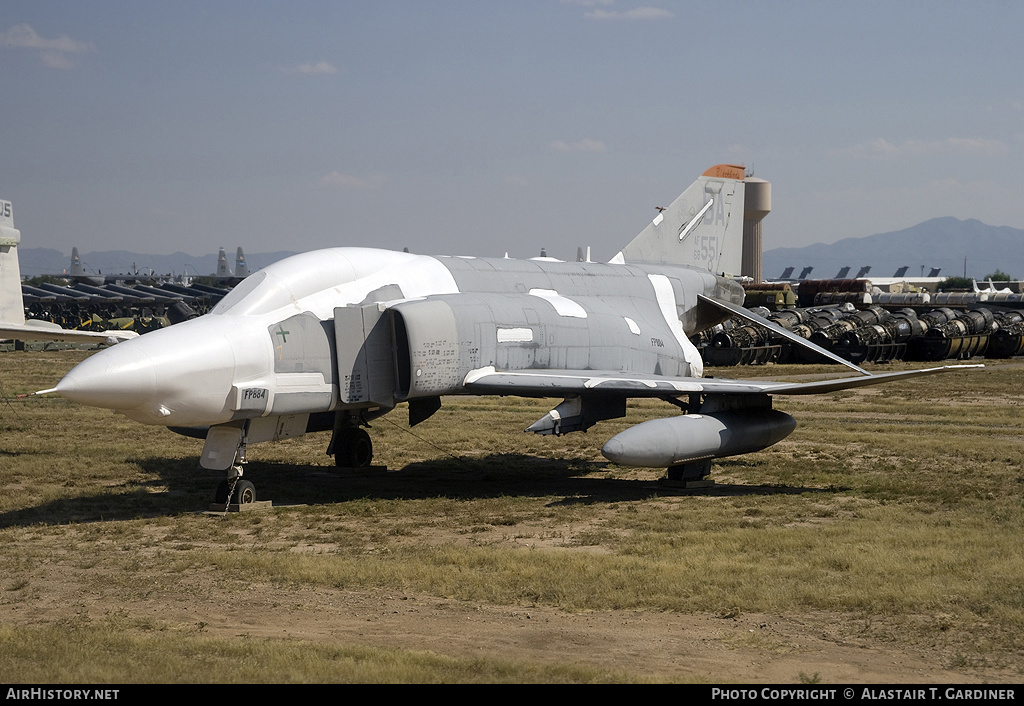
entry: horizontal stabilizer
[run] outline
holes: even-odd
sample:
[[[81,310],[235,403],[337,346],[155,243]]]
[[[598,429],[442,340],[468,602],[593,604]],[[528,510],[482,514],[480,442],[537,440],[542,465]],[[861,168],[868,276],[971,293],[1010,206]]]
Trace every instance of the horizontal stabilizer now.
[[[866,376],[872,374],[847,360],[768,320],[742,307],[720,300],[714,299],[698,294],[697,298],[700,302],[712,305],[741,318],[745,319],[768,329],[780,336],[798,345],[813,351],[826,358],[850,368]]]
[[[88,331],[64,329],[50,322],[36,322],[30,321],[21,325],[0,323],[0,340],[11,339],[26,341],[51,341],[77,343],[112,344],[138,336],[138,332],[126,330]],[[50,324],[49,326],[38,324]]]

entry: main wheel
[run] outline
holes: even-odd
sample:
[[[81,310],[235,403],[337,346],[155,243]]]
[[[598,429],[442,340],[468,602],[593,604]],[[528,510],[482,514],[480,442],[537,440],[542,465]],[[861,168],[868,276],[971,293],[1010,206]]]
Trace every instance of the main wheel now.
[[[335,455],[336,467],[366,467],[371,465],[373,457],[372,439],[367,432],[360,428],[342,429],[338,442],[338,449]]]

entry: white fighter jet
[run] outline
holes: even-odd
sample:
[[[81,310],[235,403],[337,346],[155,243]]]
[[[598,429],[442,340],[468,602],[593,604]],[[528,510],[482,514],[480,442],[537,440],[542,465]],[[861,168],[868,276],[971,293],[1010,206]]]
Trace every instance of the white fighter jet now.
[[[607,441],[601,452],[615,463],[668,468],[670,478],[701,478],[709,473],[711,459],[760,450],[784,438],[795,428],[795,419],[772,408],[772,396],[826,392],[938,372],[943,368],[873,375],[742,309],[744,289],[726,275],[740,271],[745,178],[743,168],[719,164],[699,178],[608,263],[428,256],[366,248],[339,247],[292,256],[248,276],[207,315],[147,334],[95,354],[71,370],[51,391],[83,404],[112,409],[138,421],[206,437],[199,466],[227,473],[216,500],[246,502],[256,497],[252,484],[239,478],[247,444],[287,438],[315,431],[332,431],[328,451],[340,466],[369,466],[374,452],[365,424],[406,402],[412,426],[434,414],[445,395],[480,394],[565,398],[527,430],[542,434],[564,434],[624,415],[629,397],[661,398],[684,412],[631,427]],[[799,384],[703,378],[702,358],[688,337],[733,315],[746,316],[857,371],[856,377]]]

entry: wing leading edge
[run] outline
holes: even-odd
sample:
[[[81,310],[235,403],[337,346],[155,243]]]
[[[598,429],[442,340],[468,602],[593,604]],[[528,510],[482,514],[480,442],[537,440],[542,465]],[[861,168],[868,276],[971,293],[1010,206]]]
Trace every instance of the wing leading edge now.
[[[619,371],[581,371],[538,369],[523,371],[503,372],[487,367],[474,370],[466,377],[464,385],[467,392],[479,394],[515,395],[529,397],[549,397],[594,394],[611,394],[629,397],[660,397],[695,393],[709,395],[760,395],[767,394],[790,395],[818,394],[952,371],[985,367],[982,365],[954,365],[931,368],[806,382],[791,382],[660,376],[626,373]]]

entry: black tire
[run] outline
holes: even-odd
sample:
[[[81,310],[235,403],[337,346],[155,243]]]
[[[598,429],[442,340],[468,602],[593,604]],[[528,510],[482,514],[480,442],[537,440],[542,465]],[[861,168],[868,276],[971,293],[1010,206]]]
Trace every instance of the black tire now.
[[[234,491],[231,499],[230,504],[242,504],[255,502],[256,498],[255,488],[252,482],[245,480],[238,480],[235,484]],[[231,481],[225,480],[218,485],[214,501],[217,504],[229,504],[228,500],[228,493],[231,486]]]
[[[343,467],[363,468],[371,465],[373,458],[373,449],[371,437],[365,430],[359,428],[344,429],[340,433],[338,449],[335,455],[336,466]]]
[[[236,483],[233,499],[233,502],[237,504],[246,504],[255,502],[256,498],[255,486],[252,482],[245,480],[241,480]]]

